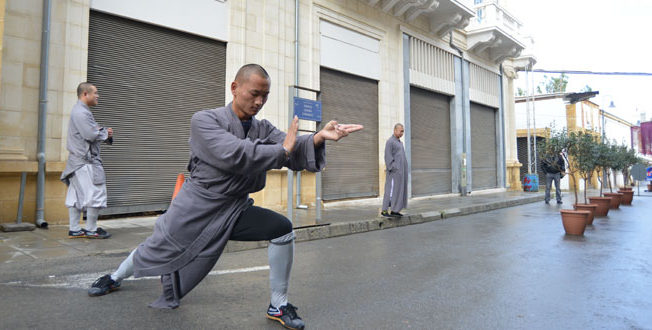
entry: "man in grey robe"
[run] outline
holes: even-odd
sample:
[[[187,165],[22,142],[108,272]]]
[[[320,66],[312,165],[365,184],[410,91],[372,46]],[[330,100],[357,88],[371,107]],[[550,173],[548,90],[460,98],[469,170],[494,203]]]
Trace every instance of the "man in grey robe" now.
[[[104,171],[100,154],[100,143],[112,144],[113,138],[113,129],[99,126],[89,108],[98,104],[99,95],[96,86],[85,82],[78,84],[77,90],[78,100],[72,109],[68,126],[67,143],[67,148],[69,155],[65,168],[60,178],[68,187],[65,203],[69,210],[69,238],[107,238],[112,236],[97,225],[99,210],[107,206],[107,196]],[[82,229],[80,225],[80,219],[83,211],[87,214],[86,228]]]
[[[388,217],[402,217],[401,210],[407,207],[407,191],[408,165],[403,144],[400,140],[404,133],[404,126],[398,122],[394,127],[393,135],[387,140],[385,148],[384,156],[386,168],[386,180],[381,215]],[[391,207],[391,213],[389,210]]]
[[[294,235],[290,220],[273,211],[254,206],[248,194],[264,189],[267,171],[285,166],[293,170],[321,171],[325,164],[325,140],[336,141],[352,132],[362,129],[361,125],[342,125],[332,121],[316,134],[297,136],[298,122],[296,116],[286,134],[278,130],[268,120],[259,120],[254,117],[262,108],[269,94],[270,78],[266,71],[258,64],[249,64],[240,68],[231,87],[233,101],[225,107],[196,112],[191,119],[189,177],[166,212],[157,219],[153,234],[135,249],[113,274],[108,274],[98,279],[88,291],[91,296],[103,295],[117,289],[122,279],[132,276],[161,276],[163,294],[149,306],[157,308],[177,308],[181,298],[193,289],[211,270],[220,256],[228,240],[269,240],[269,251],[271,300],[266,316],[290,328],[301,329],[305,324],[296,313],[296,308],[288,302],[287,293],[294,251]]]

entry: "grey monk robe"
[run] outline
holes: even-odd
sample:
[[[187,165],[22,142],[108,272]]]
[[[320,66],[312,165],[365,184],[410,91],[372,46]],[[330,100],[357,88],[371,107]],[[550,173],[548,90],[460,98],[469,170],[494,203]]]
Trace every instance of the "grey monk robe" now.
[[[94,184],[101,184],[105,183],[105,177],[100,154],[100,146],[102,142],[112,144],[112,138],[108,138],[108,133],[106,128],[100,126],[95,120],[88,106],[79,99],[72,109],[69,123],[67,139],[67,149],[69,153],[68,159],[66,165],[60,179],[68,185],[70,176],[84,165],[89,164],[93,166],[93,172],[94,176],[93,181]]]
[[[312,134],[299,136],[288,160],[282,145],[286,134],[273,126],[269,121],[253,119],[246,138],[240,121],[229,105],[222,108],[200,111],[192,115],[190,140],[191,158],[188,167],[191,174],[166,212],[157,219],[153,234],[136,249],[134,256],[134,273],[135,277],[162,275],[163,295],[150,306],[161,308],[173,308],[178,306],[179,300],[199,283],[216,263],[230,237],[236,221],[242,212],[254,203],[247,195],[264,188],[268,170],[286,166],[294,170],[320,171],[325,166],[325,144],[315,148]]]
[[[408,167],[405,151],[402,142],[396,136],[392,135],[388,140],[385,147],[386,181],[382,209],[387,210],[389,206],[393,212],[398,212],[407,206],[407,189]]]

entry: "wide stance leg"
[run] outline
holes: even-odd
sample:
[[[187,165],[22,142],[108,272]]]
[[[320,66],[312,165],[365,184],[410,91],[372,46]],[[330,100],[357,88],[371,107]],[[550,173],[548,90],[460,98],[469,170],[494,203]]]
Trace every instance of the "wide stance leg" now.
[[[270,270],[270,280],[271,302],[271,306],[278,308],[287,304],[288,300],[287,296],[289,285],[289,281],[294,255],[294,233],[292,232],[270,241],[268,248],[268,255]]]
[[[115,272],[111,275],[111,279],[117,282],[121,282],[122,280],[131,276],[134,274],[133,265],[133,257],[136,250],[135,248],[127,258],[123,261]]]

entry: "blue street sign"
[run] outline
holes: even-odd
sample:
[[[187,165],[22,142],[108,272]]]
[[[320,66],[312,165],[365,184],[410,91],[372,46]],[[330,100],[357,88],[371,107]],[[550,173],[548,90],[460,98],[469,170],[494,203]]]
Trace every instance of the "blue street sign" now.
[[[321,122],[322,118],[322,114],[321,107],[322,106],[321,101],[315,101],[297,97],[294,97],[294,114],[299,118],[305,120],[316,121]]]
[[[648,181],[652,181],[652,167],[648,167],[647,170],[647,179]]]

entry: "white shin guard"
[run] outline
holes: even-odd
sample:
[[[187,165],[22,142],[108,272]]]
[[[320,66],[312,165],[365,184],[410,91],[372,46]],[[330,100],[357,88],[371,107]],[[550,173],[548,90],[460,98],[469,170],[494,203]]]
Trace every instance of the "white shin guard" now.
[[[133,257],[136,250],[135,248],[126,259],[122,262],[117,270],[111,275],[111,279],[117,282],[121,282],[124,279],[132,276],[134,272],[133,267]]]
[[[81,216],[82,211],[74,207],[69,207],[69,230],[72,231],[77,231],[81,230],[80,222]]]
[[[270,279],[271,301],[271,306],[278,308],[288,303],[287,293],[288,291],[290,274],[293,262],[294,248],[294,231],[287,234],[271,240],[268,249],[268,256],[270,268]]]
[[[86,230],[89,231],[93,232],[97,230],[97,221],[99,214],[99,208],[94,208],[88,207],[86,213],[87,217],[86,224]]]

